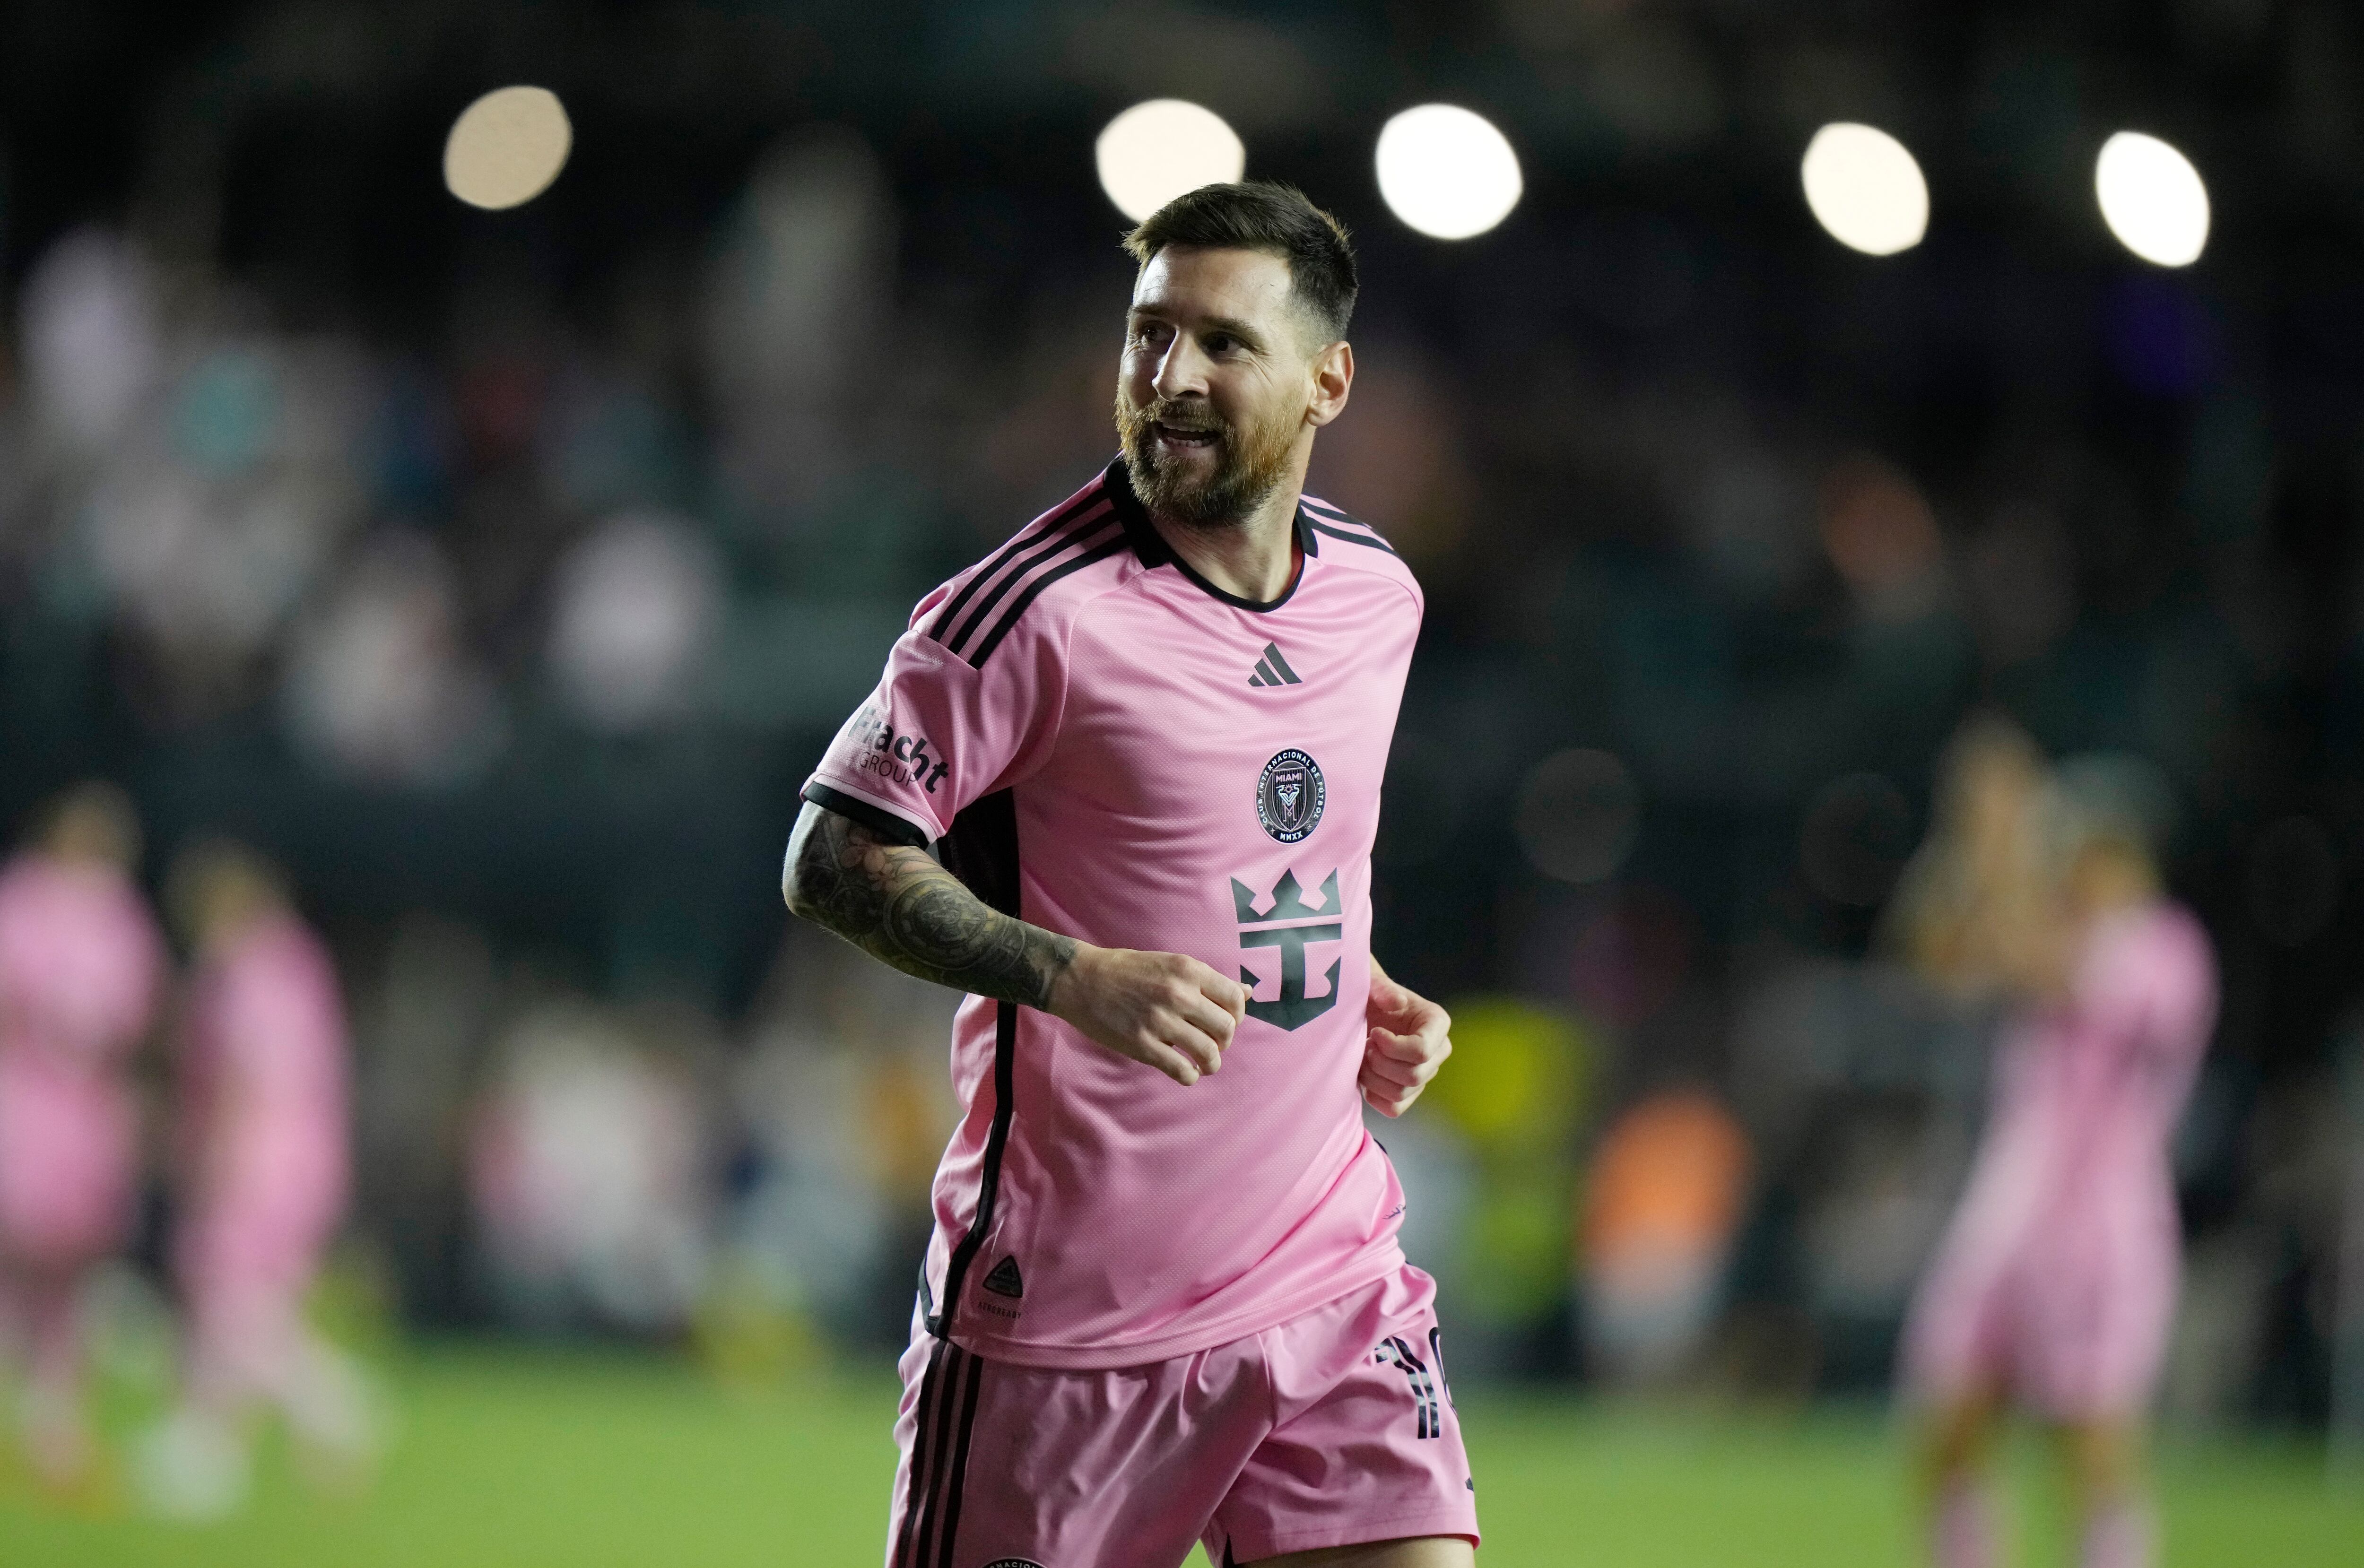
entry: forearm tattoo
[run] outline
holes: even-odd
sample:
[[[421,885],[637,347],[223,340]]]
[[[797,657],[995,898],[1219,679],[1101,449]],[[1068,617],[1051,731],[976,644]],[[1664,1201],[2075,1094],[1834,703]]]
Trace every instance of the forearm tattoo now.
[[[992,909],[920,849],[891,843],[836,811],[808,806],[800,817],[789,850],[786,890],[791,910],[835,932],[893,967],[922,979],[998,1000],[1044,1008],[1054,983],[1074,957],[1076,942]]]

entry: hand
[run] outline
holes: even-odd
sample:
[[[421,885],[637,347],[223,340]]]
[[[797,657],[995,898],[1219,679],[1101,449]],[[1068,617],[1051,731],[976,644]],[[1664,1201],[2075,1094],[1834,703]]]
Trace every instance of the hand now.
[[[1175,953],[1078,946],[1073,959],[1054,981],[1045,1008],[1103,1047],[1154,1068],[1187,1086],[1216,1070],[1243,1013],[1248,992],[1200,961]]]
[[[1374,958],[1366,1014],[1368,1035],[1359,1083],[1366,1102],[1387,1118],[1396,1118],[1411,1106],[1451,1052],[1449,1015],[1438,1005],[1414,993],[1388,977]]]

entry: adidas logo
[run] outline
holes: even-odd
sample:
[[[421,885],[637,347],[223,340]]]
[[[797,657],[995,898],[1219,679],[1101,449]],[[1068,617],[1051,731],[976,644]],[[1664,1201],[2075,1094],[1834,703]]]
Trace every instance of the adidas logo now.
[[[1275,643],[1268,643],[1257,662],[1248,683],[1252,687],[1302,684],[1300,677],[1292,670]]]
[[[1013,1255],[1006,1255],[981,1282],[985,1289],[998,1295],[1012,1298],[1021,1298],[1024,1287],[1021,1275]]]

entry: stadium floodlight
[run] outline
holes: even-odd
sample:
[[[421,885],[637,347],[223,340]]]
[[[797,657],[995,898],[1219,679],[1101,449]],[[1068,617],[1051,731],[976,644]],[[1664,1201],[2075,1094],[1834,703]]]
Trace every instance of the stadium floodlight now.
[[[1396,217],[1419,233],[1440,239],[1463,240],[1491,230],[1507,217],[1522,195],[1522,178],[1517,154],[1500,130],[1481,116],[1454,105],[1430,104],[1404,110],[1393,117],[1380,131],[1376,155],[1377,179],[1383,198]]]
[[[514,85],[489,92],[472,103],[454,122],[444,150],[443,167],[446,187],[460,200],[481,209],[498,210],[519,206],[544,192],[561,172],[572,150],[572,128],[562,104],[552,92],[538,86]]]
[[[1924,238],[1929,214],[1929,195],[1924,173],[1909,150],[1894,137],[1876,127],[1840,121],[1821,127],[1809,143],[1801,161],[1801,175],[1808,206],[1822,227],[1841,244],[1865,254],[1886,257],[1914,247]]]
[[[2180,150],[2161,139],[2137,132],[2120,131],[2108,139],[2095,161],[2095,192],[2104,220],[2113,235],[2136,256],[2163,267],[2182,267],[2196,261],[2205,246],[2211,221],[2210,199],[2199,172]]]
[[[1244,172],[1244,148],[1239,137],[1219,115],[1197,104],[1176,99],[1157,99],[1137,104],[1113,118],[1099,135],[1095,149],[1096,166],[1102,188],[1118,209],[1135,222],[1143,221],[1176,196],[1207,184],[1237,182]]]

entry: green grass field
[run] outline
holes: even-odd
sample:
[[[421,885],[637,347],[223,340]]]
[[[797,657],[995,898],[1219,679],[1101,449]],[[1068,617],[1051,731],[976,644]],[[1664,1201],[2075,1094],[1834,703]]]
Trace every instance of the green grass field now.
[[[0,1565],[84,1568],[711,1568],[877,1562],[892,1458],[886,1433],[894,1394],[886,1379],[822,1381],[762,1398],[724,1395],[686,1364],[659,1357],[448,1345],[407,1353],[395,1364],[398,1440],[374,1488],[358,1500],[320,1499],[303,1491],[284,1462],[267,1459],[254,1506],[229,1524],[190,1529],[140,1519],[99,1497],[72,1509],[34,1498],[19,1477],[0,1485]],[[1623,1568],[1849,1568],[1916,1562],[1900,1459],[1878,1413],[1707,1418],[1466,1390],[1460,1402],[1480,1484],[1488,1568],[1597,1563]],[[2328,1487],[2316,1448],[2216,1444],[2169,1448],[2159,1461],[2171,1566],[2348,1568],[2364,1562],[2364,1490]],[[2062,1561],[2035,1443],[2017,1457],[2028,1563]]]

